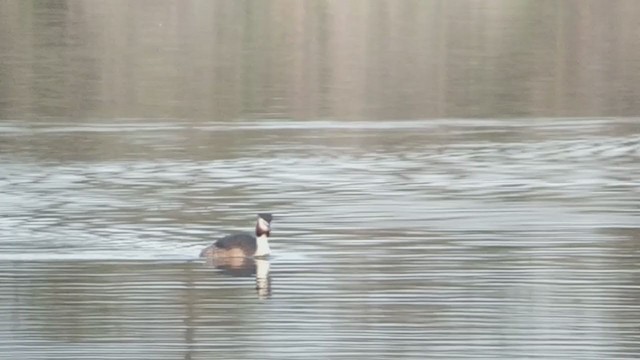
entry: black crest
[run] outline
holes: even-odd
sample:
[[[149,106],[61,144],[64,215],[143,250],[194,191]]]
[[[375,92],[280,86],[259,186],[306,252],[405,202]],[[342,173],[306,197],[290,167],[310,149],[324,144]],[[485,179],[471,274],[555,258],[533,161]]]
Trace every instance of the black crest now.
[[[273,216],[272,218],[272,214],[268,213],[259,213],[258,216],[269,223],[271,223]]]

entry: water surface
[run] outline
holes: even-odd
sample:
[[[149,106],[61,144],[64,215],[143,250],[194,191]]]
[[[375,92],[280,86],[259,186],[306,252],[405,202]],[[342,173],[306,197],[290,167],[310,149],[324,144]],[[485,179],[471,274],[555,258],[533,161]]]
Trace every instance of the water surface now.
[[[640,132],[636,119],[526,119],[520,120],[440,120],[377,122],[314,122],[274,121],[229,123],[140,120],[123,126],[100,123],[3,123],[1,131],[2,170],[0,216],[0,353],[23,357],[162,358],[249,357],[284,358],[314,357],[423,358],[427,353],[437,357],[494,358],[635,358],[639,353],[637,331],[640,290],[638,276],[640,223],[638,211]],[[218,269],[197,259],[199,250],[227,231],[251,230],[256,212],[266,210],[275,213],[269,288],[256,289],[255,270]]]

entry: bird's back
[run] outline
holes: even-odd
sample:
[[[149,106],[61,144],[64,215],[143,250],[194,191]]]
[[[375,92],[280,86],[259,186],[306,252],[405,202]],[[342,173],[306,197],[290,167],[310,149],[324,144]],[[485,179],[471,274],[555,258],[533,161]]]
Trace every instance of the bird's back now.
[[[200,257],[247,257],[252,256],[255,254],[257,247],[256,237],[248,234],[234,234],[223,237],[210,246],[202,250]]]
[[[221,249],[226,249],[239,248],[243,249],[246,253],[254,253],[256,249],[257,245],[256,241],[256,237],[249,234],[243,233],[238,234],[234,234],[226,236],[220,239],[215,242],[215,246]]]

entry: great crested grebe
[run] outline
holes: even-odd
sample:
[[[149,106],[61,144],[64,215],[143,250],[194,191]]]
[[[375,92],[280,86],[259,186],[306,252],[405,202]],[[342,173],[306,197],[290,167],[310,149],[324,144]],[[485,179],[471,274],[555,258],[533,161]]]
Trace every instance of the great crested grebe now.
[[[218,240],[201,251],[200,257],[211,258],[256,257],[264,257],[270,254],[270,249],[268,241],[271,227],[272,215],[267,213],[260,213],[258,217],[255,229],[255,236],[245,233],[228,235]]]

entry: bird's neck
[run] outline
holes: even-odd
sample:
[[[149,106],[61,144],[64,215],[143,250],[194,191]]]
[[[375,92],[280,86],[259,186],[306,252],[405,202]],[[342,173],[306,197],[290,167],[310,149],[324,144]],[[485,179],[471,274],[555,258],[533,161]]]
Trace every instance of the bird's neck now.
[[[270,253],[270,249],[268,241],[268,233],[264,233],[264,234],[257,236],[257,247],[256,252],[254,256],[265,256],[269,254]]]

